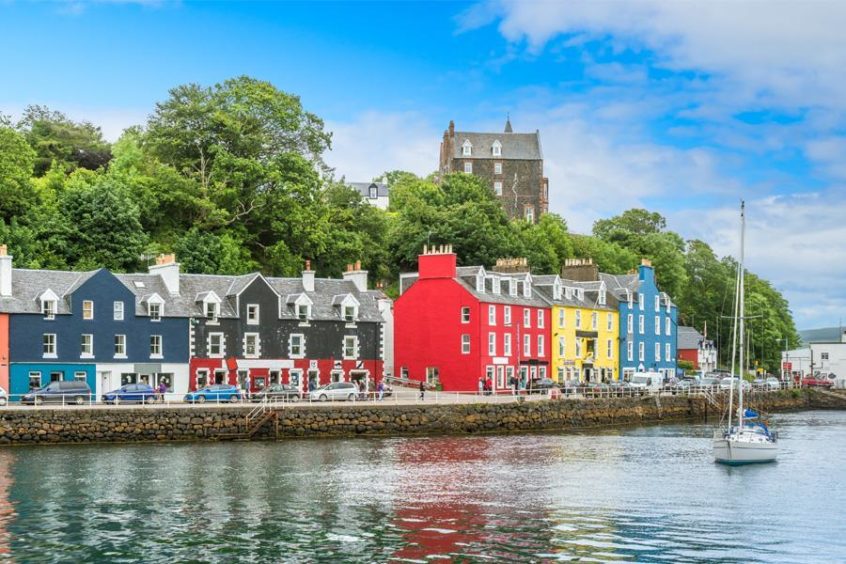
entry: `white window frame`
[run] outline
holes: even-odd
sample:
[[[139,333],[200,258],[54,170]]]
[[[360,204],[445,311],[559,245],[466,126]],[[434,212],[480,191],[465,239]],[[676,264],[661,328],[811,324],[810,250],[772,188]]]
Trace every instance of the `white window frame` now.
[[[612,339],[607,339],[607,344],[606,355],[608,359],[612,359],[613,357],[613,343]]]
[[[464,173],[468,174],[472,174],[473,170],[473,165],[472,161],[465,161],[463,166],[464,170]]]
[[[523,313],[523,322],[524,328],[531,328],[531,310],[528,308],[524,308]]]
[[[639,317],[638,321],[639,325],[639,334],[643,335],[645,332],[645,316],[641,314]]]
[[[627,333],[629,334],[633,334],[633,314],[629,313],[627,316]]]
[[[656,336],[660,336],[661,334],[661,321],[660,317],[657,316],[654,318],[655,322],[655,328],[654,326]]]
[[[214,324],[218,324],[218,318],[220,314],[220,304],[212,301],[210,301],[205,303],[205,308],[204,313],[207,323]]]
[[[471,336],[468,334],[461,334],[461,353],[465,355],[471,354]]]
[[[512,322],[511,313],[511,306],[504,306],[503,311],[503,315],[504,325],[509,326],[510,326]]]
[[[660,310],[660,296],[656,295],[654,299],[654,308],[655,312],[659,312]]]
[[[492,156],[498,157],[502,156],[502,147],[501,143],[497,140],[495,140],[491,147],[492,151]]]
[[[524,334],[523,353],[524,356],[531,356],[531,335],[527,334]]]
[[[57,358],[57,335],[54,333],[44,333],[42,337],[42,354],[43,358]]]
[[[665,321],[665,332],[666,336],[671,336],[671,318],[666,316]]]
[[[345,335],[342,342],[343,350],[343,358],[346,360],[356,360],[359,356],[359,341],[358,336],[352,335]]]
[[[94,358],[94,353],[93,346],[94,348],[93,334],[81,334],[80,351],[80,358]]]
[[[566,338],[563,336],[559,336],[558,339],[558,355],[562,358],[566,356]]]
[[[494,305],[489,305],[488,308],[488,324],[491,326],[496,326],[496,306]]]
[[[300,359],[305,358],[306,344],[305,335],[300,333],[298,333],[289,335],[288,344],[288,348],[289,358],[294,359]],[[299,352],[294,352],[294,341],[297,337],[299,341]]]
[[[42,387],[42,372],[38,371],[28,371],[28,384],[32,389],[32,380],[36,377],[38,380],[38,384],[36,388]]]
[[[296,304],[295,311],[297,319],[301,322],[306,323],[311,319],[311,305],[307,303],[302,303],[300,304]],[[305,312],[304,316],[301,308],[304,308]]]
[[[591,324],[592,330],[598,330],[598,312],[594,311],[591,314]]]
[[[94,320],[94,304],[93,300],[83,300],[82,305],[82,320]]]
[[[163,304],[157,302],[148,303],[148,313],[149,317],[152,322],[160,322],[161,320],[163,309]]]
[[[511,337],[512,337],[510,333],[505,333],[503,336],[503,355],[509,358],[512,354],[512,342]]]
[[[341,307],[344,320],[347,323],[356,323],[358,319],[358,308],[354,305],[345,305]]]
[[[493,182],[494,186],[494,191],[497,196],[502,196],[503,192],[503,185],[502,181],[498,180],[497,180]]]
[[[159,359],[163,358],[163,339],[162,335],[152,334],[150,337],[150,359]]]
[[[627,361],[632,362],[633,362],[634,358],[634,342],[632,341],[628,341],[627,344]]]
[[[488,337],[488,356],[496,356],[496,333],[492,332],[489,332]]]
[[[575,328],[580,329],[581,327],[581,310],[576,308],[575,313]]]
[[[541,357],[545,356],[545,339],[543,334],[539,334],[537,340],[537,357]]]
[[[639,362],[641,362],[645,361],[645,344],[644,342],[640,342],[639,344],[638,342],[638,356]]]
[[[471,308],[464,305],[461,309],[461,323],[464,324],[468,324],[470,323],[471,315]]]
[[[534,206],[528,205],[524,207],[524,218],[526,222],[533,223],[535,222]]]
[[[540,328],[544,328],[545,324],[544,315],[544,310],[542,309],[538,309],[537,312],[537,327]]]
[[[42,314],[45,320],[54,320],[56,316],[57,306],[57,302],[54,300],[42,300]]]
[[[671,343],[665,343],[665,361],[667,362],[671,362]]]
[[[118,321],[123,321],[125,316],[125,306],[123,301],[113,301],[113,320]]]
[[[639,293],[638,302],[638,307],[642,312],[645,308],[645,296],[643,293]]]
[[[575,358],[581,358],[582,354],[582,339],[581,339],[577,337],[575,340]]]
[[[501,175],[502,173],[503,168],[502,167],[503,163],[500,161],[498,161],[494,163],[494,174]]]
[[[607,331],[612,331],[613,329],[613,314],[611,313],[607,313]]]
[[[258,358],[261,356],[260,343],[260,334],[257,332],[249,332],[244,334],[243,347],[243,353],[245,358]],[[250,352],[250,340],[253,340],[253,347],[252,345],[253,352]]]
[[[469,140],[465,140],[462,144],[462,156],[472,156],[472,144]]]
[[[655,347],[654,354],[656,363],[657,362],[661,362],[661,348],[660,343],[655,342]]]
[[[114,339],[114,358],[119,359],[127,359],[127,349],[126,334],[115,334]]]
[[[207,339],[207,356],[210,358],[224,358],[226,351],[226,344],[225,333],[221,332],[209,332]],[[214,345],[213,340],[217,339],[217,352],[213,352]]]
[[[246,323],[249,325],[260,325],[260,304],[247,304],[246,319]]]

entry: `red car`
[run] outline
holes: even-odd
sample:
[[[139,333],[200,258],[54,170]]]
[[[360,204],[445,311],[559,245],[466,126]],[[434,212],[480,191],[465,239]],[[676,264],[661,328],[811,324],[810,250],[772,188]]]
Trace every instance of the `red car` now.
[[[828,389],[833,386],[833,375],[823,374],[815,374],[815,375],[802,378],[801,383],[801,387],[819,387]]]

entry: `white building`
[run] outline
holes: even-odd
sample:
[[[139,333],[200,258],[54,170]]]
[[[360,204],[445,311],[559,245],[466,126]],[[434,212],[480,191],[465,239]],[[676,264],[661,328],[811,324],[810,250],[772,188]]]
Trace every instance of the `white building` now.
[[[788,351],[782,353],[782,364],[785,374],[789,373],[794,375],[807,376],[815,373],[832,374],[836,375],[835,387],[846,388],[846,330],[841,335],[841,342],[819,342],[809,343],[804,347]]]
[[[388,208],[389,202],[389,188],[387,182],[387,177],[383,177],[380,182],[347,182],[347,185],[360,193],[366,202],[373,206],[384,210]]]

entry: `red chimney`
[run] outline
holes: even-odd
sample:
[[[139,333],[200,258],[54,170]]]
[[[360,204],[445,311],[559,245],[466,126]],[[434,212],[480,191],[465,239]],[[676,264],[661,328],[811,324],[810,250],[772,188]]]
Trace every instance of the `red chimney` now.
[[[453,251],[451,245],[442,245],[433,247],[424,246],[423,252],[418,258],[419,279],[434,278],[456,278],[456,270],[457,258]]]

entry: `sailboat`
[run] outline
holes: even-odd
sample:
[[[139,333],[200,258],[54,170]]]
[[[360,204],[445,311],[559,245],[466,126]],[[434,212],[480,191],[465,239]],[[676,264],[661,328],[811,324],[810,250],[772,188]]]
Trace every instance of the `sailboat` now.
[[[778,453],[777,434],[771,431],[759,414],[749,409],[744,410],[743,385],[743,374],[745,370],[745,299],[744,276],[745,218],[745,204],[741,201],[741,244],[736,285],[736,294],[734,324],[734,337],[732,345],[732,372],[734,371],[736,355],[739,351],[740,378],[737,379],[738,401],[737,425],[733,426],[732,412],[735,386],[731,385],[729,395],[728,422],[726,429],[716,432],[713,442],[714,457],[716,462],[731,465],[770,462],[775,461]]]

